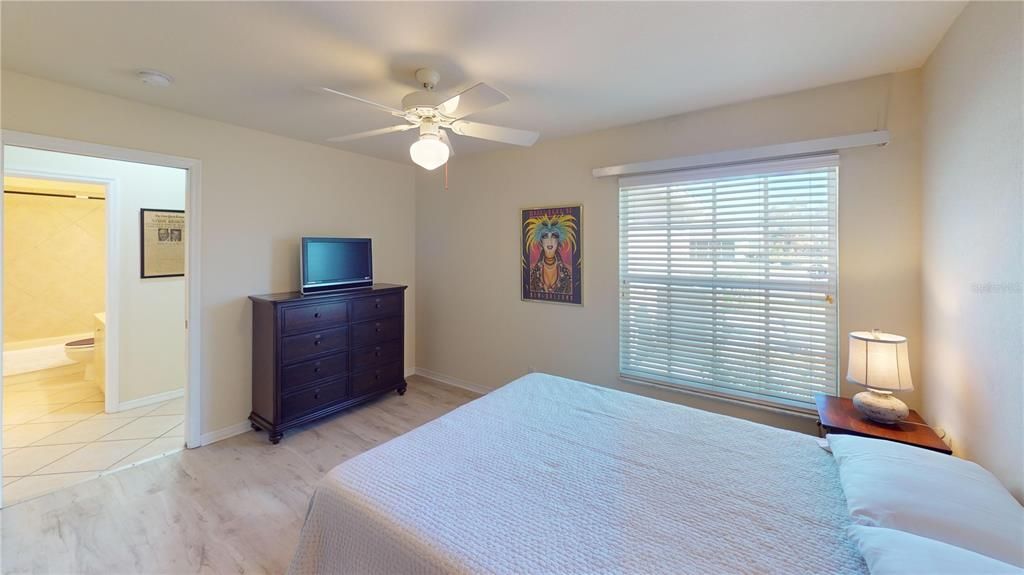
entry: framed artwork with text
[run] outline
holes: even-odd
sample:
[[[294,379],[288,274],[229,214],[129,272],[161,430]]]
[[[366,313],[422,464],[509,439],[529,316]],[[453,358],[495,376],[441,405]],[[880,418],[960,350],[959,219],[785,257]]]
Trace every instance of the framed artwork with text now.
[[[185,211],[179,210],[140,209],[140,241],[141,245],[140,278],[154,278],[183,276],[185,271]]]
[[[582,248],[583,242],[582,205],[533,208],[522,209],[521,216],[521,296],[524,301],[538,301],[582,305]]]

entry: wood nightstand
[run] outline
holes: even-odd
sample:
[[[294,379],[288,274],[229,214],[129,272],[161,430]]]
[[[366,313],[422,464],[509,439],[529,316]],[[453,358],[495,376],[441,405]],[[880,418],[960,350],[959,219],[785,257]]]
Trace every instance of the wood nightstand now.
[[[854,406],[851,399],[817,394],[815,398],[818,415],[818,424],[823,436],[827,433],[848,434],[894,441],[951,455],[952,451],[924,421],[915,410],[910,410],[910,416],[903,422],[892,425],[880,424],[867,419]]]

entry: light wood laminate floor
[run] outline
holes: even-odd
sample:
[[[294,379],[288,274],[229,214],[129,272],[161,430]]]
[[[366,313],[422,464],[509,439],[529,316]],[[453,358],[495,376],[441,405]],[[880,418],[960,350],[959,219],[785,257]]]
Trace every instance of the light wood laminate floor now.
[[[408,431],[478,397],[475,393],[413,376],[406,396],[391,395],[287,434],[278,446],[270,445],[265,432],[250,432],[198,449],[188,450],[9,507],[2,513],[2,573],[147,573],[284,573],[295,547],[309,500],[317,482],[338,463]]]

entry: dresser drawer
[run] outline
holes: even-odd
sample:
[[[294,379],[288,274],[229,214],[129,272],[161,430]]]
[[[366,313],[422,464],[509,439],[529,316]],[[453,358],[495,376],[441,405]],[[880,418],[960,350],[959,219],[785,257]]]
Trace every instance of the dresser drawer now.
[[[347,383],[345,379],[329,381],[324,384],[281,397],[281,421],[288,421],[344,400],[348,397],[347,390]]]
[[[307,305],[285,308],[282,313],[282,332],[291,333],[329,328],[348,321],[348,303],[343,301],[338,303],[325,303],[314,305]]]
[[[305,334],[283,337],[281,344],[281,353],[282,361],[286,363],[297,361],[317,355],[340,351],[347,349],[348,327],[329,329]]]
[[[281,390],[285,392],[291,389],[295,389],[319,380],[334,378],[346,375],[348,371],[348,353],[343,352],[338,354],[294,364],[284,367],[282,371]]]
[[[402,363],[398,362],[360,372],[352,376],[352,397],[356,397],[387,388],[395,388],[402,384],[404,377]]]
[[[399,339],[367,347],[356,349],[351,352],[352,370],[357,371],[376,366],[402,360],[403,346],[403,342]]]
[[[352,309],[352,321],[360,321],[369,319],[380,318],[398,315],[402,314],[403,294],[392,294],[359,299],[351,301]]]
[[[380,342],[401,338],[403,333],[403,317],[391,318],[359,323],[351,325],[352,332],[352,348],[374,345]]]

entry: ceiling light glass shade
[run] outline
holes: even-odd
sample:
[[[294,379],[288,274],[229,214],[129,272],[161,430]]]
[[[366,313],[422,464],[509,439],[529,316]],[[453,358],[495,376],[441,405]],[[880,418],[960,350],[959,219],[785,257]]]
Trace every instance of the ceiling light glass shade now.
[[[410,148],[410,155],[412,160],[418,165],[428,170],[433,170],[445,164],[449,158],[449,148],[441,141],[437,135],[431,134],[422,134],[420,139],[413,143]]]

